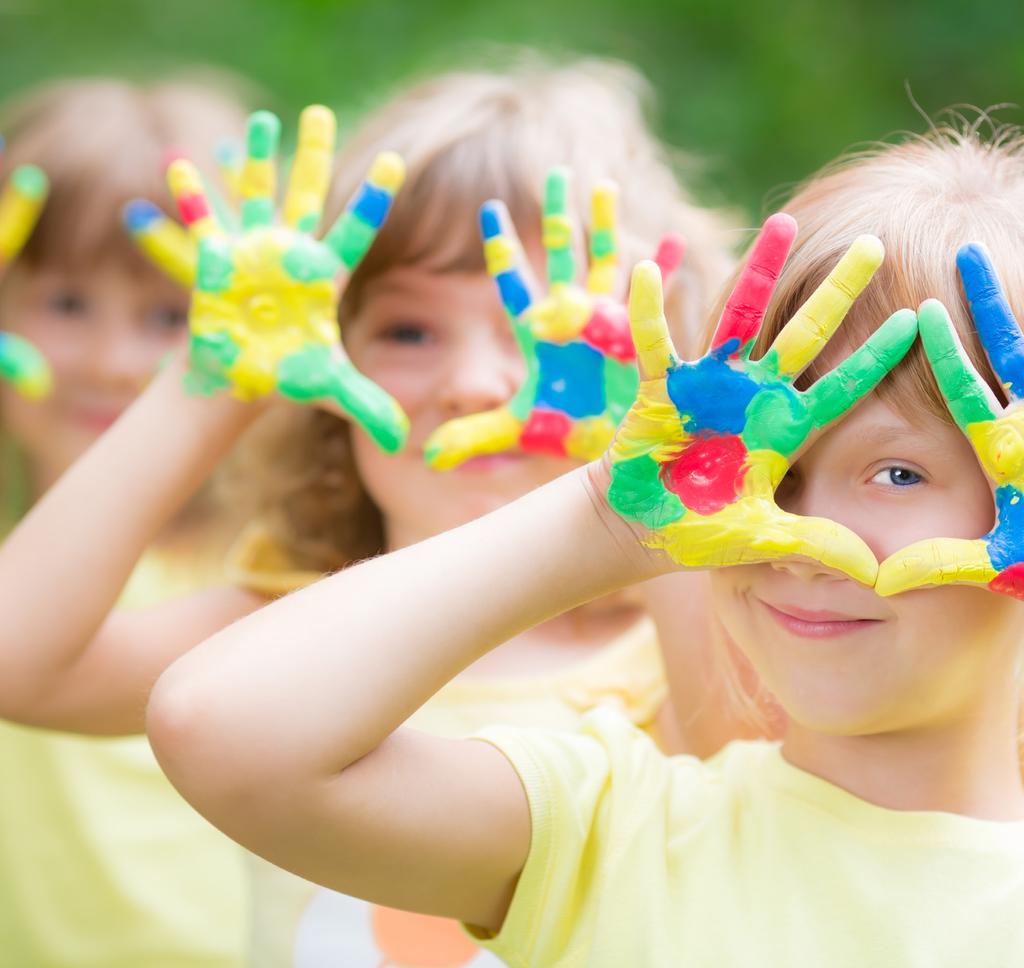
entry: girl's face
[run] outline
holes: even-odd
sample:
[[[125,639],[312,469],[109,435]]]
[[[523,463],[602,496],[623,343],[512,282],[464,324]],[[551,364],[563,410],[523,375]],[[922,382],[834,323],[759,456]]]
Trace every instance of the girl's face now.
[[[134,274],[111,263],[102,263],[93,270],[72,273],[53,269],[27,270],[15,266],[0,290],[0,325],[29,339],[47,357],[54,374],[54,392],[47,400],[28,402],[5,384],[0,384],[0,410],[5,428],[27,453],[36,486],[46,488],[108,428],[146,385],[163,357],[180,343],[187,332],[188,294],[150,270]]]
[[[447,420],[498,407],[508,401],[524,377],[524,365],[492,280],[484,273],[439,273],[416,265],[386,271],[366,284],[360,312],[344,324],[344,343],[356,367],[394,396],[408,414],[411,425],[408,446],[396,456],[383,455],[361,431],[353,430],[354,453],[362,481],[383,515],[389,548],[401,547],[459,525],[511,501],[575,466],[569,459],[512,452],[472,459],[452,471],[434,472],[424,463],[423,446],[431,432]]]
[[[979,697],[1014,693],[1024,608],[1016,601],[981,589],[955,586],[916,590],[887,599],[816,562],[793,560],[718,570],[711,575],[715,614],[794,721],[804,727],[831,734],[858,735],[949,725],[977,710]],[[978,538],[988,531],[994,520],[993,492],[964,436],[950,423],[925,415],[912,424],[872,395],[812,446],[796,463],[777,492],[779,506],[798,514],[831,518],[860,535],[880,561],[914,541],[933,537]]]

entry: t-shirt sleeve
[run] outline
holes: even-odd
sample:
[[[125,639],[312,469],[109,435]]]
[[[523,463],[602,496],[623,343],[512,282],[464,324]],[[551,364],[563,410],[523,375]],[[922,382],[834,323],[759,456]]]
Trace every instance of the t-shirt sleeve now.
[[[468,926],[471,937],[515,968],[534,968],[539,965],[586,964],[596,919],[607,919],[607,907],[635,880],[644,893],[658,890],[657,877],[663,876],[665,844],[670,833],[671,800],[679,793],[679,772],[692,774],[692,785],[699,786],[700,762],[685,763],[685,758],[667,759],[646,735],[615,709],[604,707],[587,714],[578,732],[492,727],[475,736],[496,746],[512,763],[526,791],[531,817],[531,846],[501,931],[492,936]]]

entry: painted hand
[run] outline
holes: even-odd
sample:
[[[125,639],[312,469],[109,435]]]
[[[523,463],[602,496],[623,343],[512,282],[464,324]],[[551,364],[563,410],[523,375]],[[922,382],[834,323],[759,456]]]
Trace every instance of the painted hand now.
[[[660,273],[652,263],[642,263],[634,270],[629,308],[633,337],[639,355],[641,382],[638,398],[620,427],[610,453],[609,505],[623,517],[645,527],[644,544],[664,551],[676,564],[695,569],[758,562],[792,556],[812,558],[869,586],[876,579],[877,559],[859,537],[835,522],[786,513],[775,504],[774,493],[797,452],[812,433],[839,418],[875,386],[909,349],[916,335],[916,315],[908,309],[896,313],[844,362],[804,391],[793,389],[793,381],[824,347],[883,259],[882,243],[870,235],[857,239],[825,280],[787,324],[764,356],[754,362],[748,357],[796,231],[795,221],[783,214],[769,218],[728,301],[707,355],[695,362],[678,361],[663,315]]]
[[[1000,593],[1024,599],[1024,407],[1024,339],[984,246],[972,242],[957,253],[957,263],[981,342],[1011,401],[1005,409],[971,363],[943,304],[934,298],[923,303],[918,312],[921,337],[930,365],[953,418],[970,442],[995,491],[996,524],[987,534],[977,539],[936,538],[915,543],[887,558],[880,566],[876,589],[880,595],[891,595],[924,586],[952,584],[984,585]]]
[[[336,313],[341,284],[362,258],[378,232],[405,174],[401,158],[389,152],[378,156],[355,198],[322,240],[314,239],[328,185],[335,135],[335,116],[325,107],[306,108],[300,120],[299,142],[284,203],[284,226],[274,223],[275,161],[280,124],[274,115],[259,111],[249,119],[246,159],[239,175],[241,229],[229,234],[212,211],[197,170],[189,161],[175,160],[168,169],[168,182],[196,248],[193,297],[190,312],[190,389],[205,395],[227,387],[240,399],[250,400],[275,391],[298,402],[332,400],[346,412],[386,451],[397,451],[404,443],[409,425],[405,414],[390,396],[356,370],[342,348]],[[183,283],[192,277],[187,246],[168,220],[156,210],[157,218],[130,227],[144,249]]]
[[[617,426],[635,398],[639,380],[626,307],[612,294],[616,287],[615,186],[604,182],[593,190],[589,272],[585,289],[577,284],[573,248],[573,226],[567,214],[567,173],[560,168],[549,172],[545,188],[543,243],[547,253],[548,295],[538,301],[531,292],[522,267],[522,251],[504,205],[488,201],[481,210],[481,225],[488,270],[497,284],[526,365],[527,377],[510,401],[500,408],[451,420],[437,429],[425,443],[427,463],[436,470],[449,470],[473,456],[496,453],[515,448],[591,461],[605,452]],[[655,257],[666,275],[675,269],[682,257],[683,242],[675,236],[664,238]]]
[[[48,182],[43,172],[35,166],[23,165],[15,169],[0,194],[0,275],[21,250],[39,216],[48,191]],[[10,382],[21,393],[32,400],[48,395],[52,387],[52,376],[45,358],[31,343],[12,333],[0,332],[0,376]],[[0,138],[0,153],[3,142]]]

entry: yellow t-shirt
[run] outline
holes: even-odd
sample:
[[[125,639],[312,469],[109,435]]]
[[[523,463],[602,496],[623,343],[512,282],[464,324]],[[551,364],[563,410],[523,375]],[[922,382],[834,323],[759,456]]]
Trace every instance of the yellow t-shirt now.
[[[491,968],[503,962],[472,943],[455,921],[382,908],[312,884],[253,856],[250,861],[253,896],[251,963],[255,968],[383,968]],[[650,728],[666,696],[666,683],[652,623],[644,621],[582,662],[546,675],[526,678],[460,678],[449,684],[411,718],[409,725],[442,736],[467,736],[494,722],[575,729],[586,711],[602,700],[610,701],[635,724]],[[268,595],[291,591],[321,576],[295,569],[280,549],[258,528],[247,531],[229,558],[229,573],[235,582]]]
[[[532,820],[532,846],[500,934],[482,942],[514,968],[682,968],[926,968],[1003,968],[1024,964],[1024,822],[1000,823],[935,812],[903,812],[880,808],[787,763],[775,743],[735,741],[707,763],[688,756],[665,757],[644,734],[612,710],[594,710],[577,733],[495,727],[478,734],[508,756],[526,789]]]
[[[243,963],[247,910],[242,850],[195,813],[163,776],[144,737],[90,738],[0,723],[0,965],[23,968],[236,968]],[[140,562],[121,601],[124,607],[140,607],[208,585],[220,575],[220,561],[173,558],[152,551]]]

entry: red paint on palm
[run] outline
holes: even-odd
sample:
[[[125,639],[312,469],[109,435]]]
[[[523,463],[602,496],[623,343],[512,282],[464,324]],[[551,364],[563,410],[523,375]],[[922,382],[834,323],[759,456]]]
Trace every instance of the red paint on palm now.
[[[677,495],[688,508],[700,514],[711,514],[719,511],[734,501],[746,472],[747,449],[739,437],[732,435],[715,435],[695,438],[675,460],[665,464],[661,473],[665,487]]]
[[[637,357],[632,339],[626,307],[611,300],[597,299],[591,316],[581,334],[583,340],[603,353],[622,362],[629,362]]]
[[[523,451],[534,453],[546,453],[558,456],[566,456],[565,439],[572,427],[572,420],[565,412],[535,409],[530,415],[523,429],[520,440],[520,446]]]

